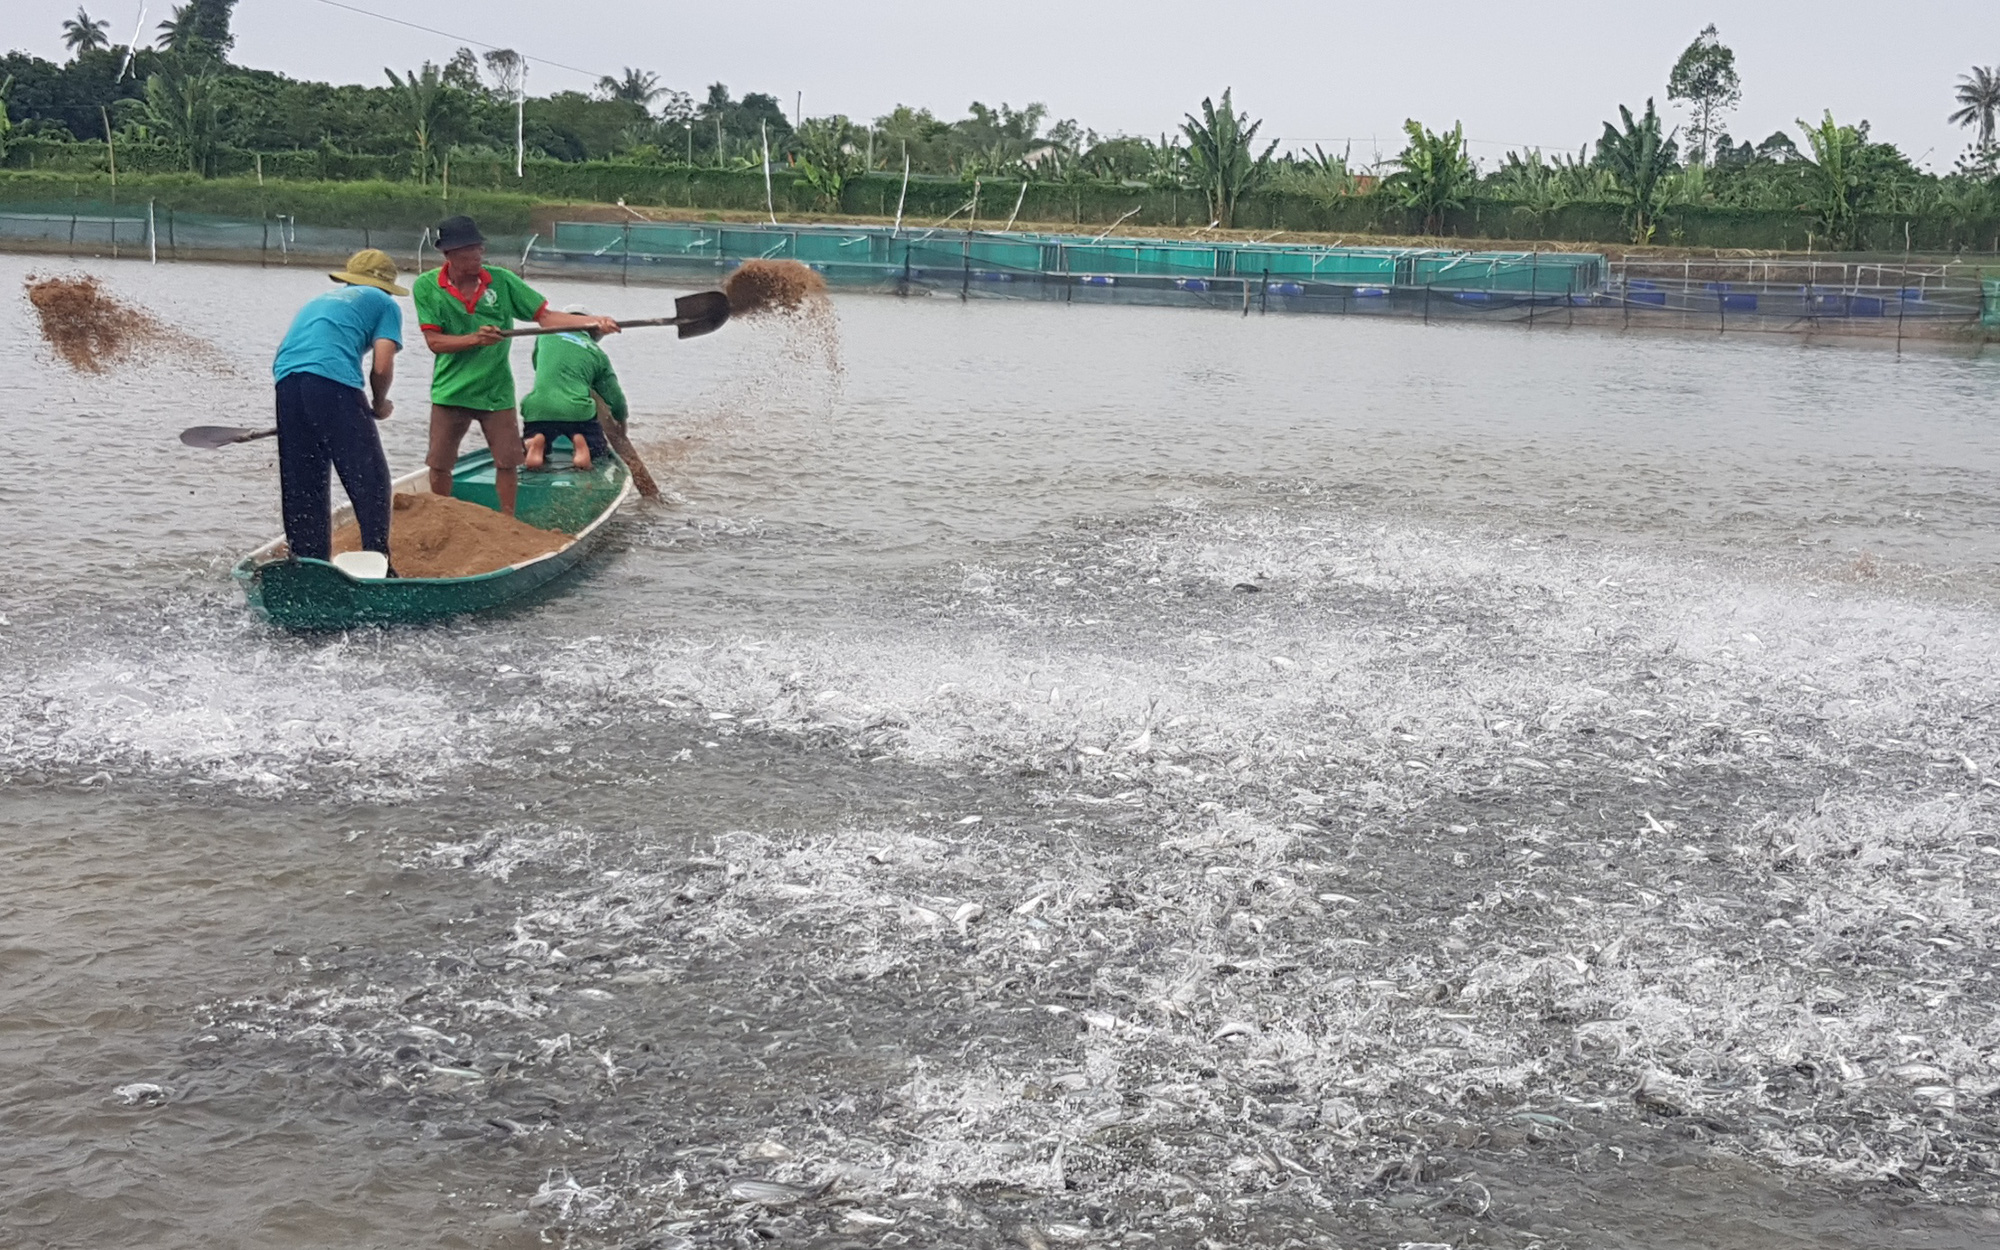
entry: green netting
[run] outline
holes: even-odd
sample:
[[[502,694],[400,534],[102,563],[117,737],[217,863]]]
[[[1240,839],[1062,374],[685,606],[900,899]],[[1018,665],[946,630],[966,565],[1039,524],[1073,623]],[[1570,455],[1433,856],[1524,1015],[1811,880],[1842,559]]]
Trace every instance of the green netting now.
[[[1235,272],[1242,274],[1267,273],[1271,276],[1329,282],[1360,282],[1387,285],[1395,280],[1397,256],[1392,253],[1357,250],[1242,248],[1235,251]]]
[[[871,280],[892,272],[975,271],[986,282],[1028,275],[1081,275],[1186,281],[1216,278],[1416,288],[1558,296],[1592,290],[1603,280],[1603,258],[1593,254],[1505,254],[1067,236],[940,231],[899,231],[878,227],[807,227],[730,224],[638,223],[630,224],[562,223],[557,226],[551,250],[564,254],[648,261],[699,260],[726,265],[753,258],[794,258],[822,269],[832,280]]]
[[[1991,328],[2000,328],[2000,278],[1984,278],[1982,285],[1982,325]]]

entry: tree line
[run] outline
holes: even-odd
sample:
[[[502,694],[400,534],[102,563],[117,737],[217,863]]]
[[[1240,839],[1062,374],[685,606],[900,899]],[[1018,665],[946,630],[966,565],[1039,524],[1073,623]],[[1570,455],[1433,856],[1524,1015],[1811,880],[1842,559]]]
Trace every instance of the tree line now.
[[[1350,151],[1279,152],[1227,89],[1156,137],[1100,134],[1043,107],[974,104],[957,120],[903,105],[874,120],[788,116],[775,94],[734,94],[720,82],[698,95],[668,88],[651,72],[631,67],[584,92],[528,93],[528,62],[513,51],[459,51],[442,65],[384,69],[381,85],[331,85],[232,64],[231,0],[188,0],[157,28],[151,47],[122,47],[83,8],[62,26],[70,60],[59,64],[17,52],[0,59],[0,154],[11,137],[171,148],[191,173],[213,175],[221,152],[317,151],[390,159],[419,184],[446,177],[453,158],[527,158],[746,170],[770,158],[826,209],[838,207],[845,185],[871,171],[967,182],[1011,180],[1191,190],[1206,198],[1214,224],[1228,226],[1245,196],[1276,191],[1326,202],[1369,196],[1405,208],[1435,234],[1453,211],[1476,199],[1508,203],[1532,217],[1575,204],[1617,205],[1636,243],[1652,242],[1661,214],[1678,207],[1716,207],[1804,214],[1829,249],[1853,245],[1863,217],[1887,214],[1943,215],[1970,221],[2000,216],[2000,69],[1975,67],[1956,84],[1950,121],[1974,132],[1954,171],[1941,176],[1918,169],[1894,144],[1875,139],[1866,120],[1839,121],[1828,111],[1756,142],[1732,138],[1726,122],[1742,96],[1735,55],[1712,25],[1700,32],[1668,70],[1664,95],[1688,115],[1685,126],[1670,126],[1653,99],[1625,107],[1574,153],[1519,149],[1484,167],[1469,154],[1462,123],[1437,129],[1411,118],[1397,153],[1360,163]]]

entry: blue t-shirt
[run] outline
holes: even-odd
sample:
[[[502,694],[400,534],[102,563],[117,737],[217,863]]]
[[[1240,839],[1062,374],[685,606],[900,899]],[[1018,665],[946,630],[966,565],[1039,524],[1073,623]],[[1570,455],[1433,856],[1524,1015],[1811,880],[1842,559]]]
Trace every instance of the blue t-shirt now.
[[[365,383],[360,358],[381,338],[402,345],[402,311],[395,298],[379,288],[362,285],[343,285],[310,300],[298,313],[276,355],[273,368],[275,381],[299,372],[310,373],[360,390]]]

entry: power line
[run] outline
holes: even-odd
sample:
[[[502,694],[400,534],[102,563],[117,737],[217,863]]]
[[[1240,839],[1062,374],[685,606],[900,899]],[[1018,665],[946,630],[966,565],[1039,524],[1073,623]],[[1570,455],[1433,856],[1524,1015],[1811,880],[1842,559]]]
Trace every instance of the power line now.
[[[500,46],[361,8],[335,0],[318,0],[322,4],[391,23],[437,35],[465,44],[473,45],[492,51],[502,50]],[[536,62],[580,74],[593,79],[605,77],[597,72],[536,56],[516,52],[524,60]]]

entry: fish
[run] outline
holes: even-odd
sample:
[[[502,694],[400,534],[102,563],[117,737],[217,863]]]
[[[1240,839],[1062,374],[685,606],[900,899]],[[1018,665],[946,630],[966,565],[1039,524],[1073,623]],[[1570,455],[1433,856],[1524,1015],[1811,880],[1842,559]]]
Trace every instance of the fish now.
[[[154,1107],[166,1102],[170,1094],[166,1088],[158,1084],[147,1082],[137,1082],[118,1087],[112,1093],[124,1105],[131,1106]]]
[[[740,1177],[727,1182],[726,1193],[736,1200],[770,1206],[791,1204],[824,1194],[832,1185],[831,1180],[814,1187],[799,1186],[750,1177]]]

